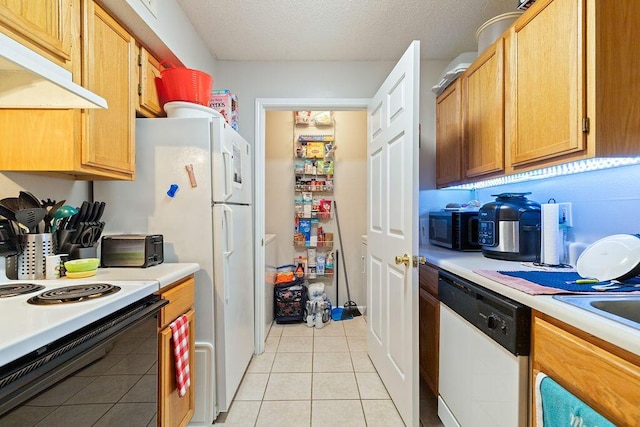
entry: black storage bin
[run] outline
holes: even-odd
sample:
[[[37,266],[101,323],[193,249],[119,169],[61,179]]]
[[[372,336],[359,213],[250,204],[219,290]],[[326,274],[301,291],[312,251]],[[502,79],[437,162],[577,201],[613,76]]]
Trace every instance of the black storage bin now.
[[[306,304],[308,297],[307,292],[307,287],[304,283],[304,279],[297,279],[291,282],[278,284],[274,286],[274,318],[277,324],[296,323],[303,322],[306,312]]]

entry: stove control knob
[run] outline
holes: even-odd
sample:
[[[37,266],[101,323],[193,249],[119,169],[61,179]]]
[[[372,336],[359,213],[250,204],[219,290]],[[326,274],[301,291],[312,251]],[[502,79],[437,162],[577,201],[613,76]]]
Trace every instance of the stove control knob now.
[[[487,327],[492,330],[497,328],[498,326],[498,321],[499,321],[498,317],[494,315],[490,315],[487,319]]]

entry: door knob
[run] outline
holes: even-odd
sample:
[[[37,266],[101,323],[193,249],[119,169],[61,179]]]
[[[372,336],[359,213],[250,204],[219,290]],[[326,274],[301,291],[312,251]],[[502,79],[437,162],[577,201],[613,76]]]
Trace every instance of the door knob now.
[[[395,263],[399,265],[400,264],[404,264],[405,266],[409,266],[410,262],[410,259],[409,255],[405,253],[403,256],[396,256],[395,259]]]

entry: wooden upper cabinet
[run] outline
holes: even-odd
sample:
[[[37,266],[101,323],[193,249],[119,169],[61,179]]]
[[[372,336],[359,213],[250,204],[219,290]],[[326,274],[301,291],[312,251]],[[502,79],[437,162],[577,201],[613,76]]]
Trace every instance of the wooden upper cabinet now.
[[[462,136],[461,83],[459,78],[439,95],[436,101],[436,185],[439,187],[455,183],[462,179],[462,164],[461,160],[462,148]]]
[[[77,31],[72,31],[72,11],[79,14],[79,0],[0,0],[0,31],[41,54],[50,60],[68,69],[70,68],[71,54],[71,41],[73,35],[77,36]]]
[[[582,122],[586,115],[585,100],[584,27],[585,0],[540,0],[514,24],[511,36],[511,73],[510,78],[511,96],[510,100],[511,164],[517,166],[559,155],[585,149],[586,138],[582,131]]]
[[[538,0],[512,27],[509,75],[510,91],[508,101],[510,161],[514,172],[537,167],[594,157],[639,156],[640,120],[637,105],[640,92],[636,46],[629,41],[640,39],[640,3],[636,0],[604,1],[590,0]]]
[[[77,43],[72,46],[72,68],[74,81],[105,98],[108,104],[108,110],[94,109],[51,110],[39,109],[0,109],[0,148],[3,154],[0,158],[0,171],[45,173],[64,178],[88,180],[115,179],[130,180],[134,179],[135,164],[135,111],[137,90],[135,47],[134,39],[102,9],[90,0],[82,0],[82,16],[79,7],[73,20],[82,31],[82,47]]]
[[[118,173],[133,175],[135,168],[135,118],[137,87],[135,39],[103,9],[91,0],[85,0],[84,25],[83,86],[105,98],[108,104],[108,110],[96,109],[86,110],[86,120],[84,126],[84,136],[82,140],[82,164],[94,168],[103,168]]]
[[[465,158],[466,177],[472,178],[504,171],[504,89],[505,85],[504,74],[504,51],[505,41],[502,37],[492,45],[466,70],[462,77],[463,111],[463,150]]]
[[[160,104],[155,82],[155,77],[160,78],[161,67],[159,61],[153,56],[143,47],[138,47],[138,70],[139,74],[138,85],[138,99],[137,110],[143,115],[147,117],[159,117],[164,116],[164,111]]]

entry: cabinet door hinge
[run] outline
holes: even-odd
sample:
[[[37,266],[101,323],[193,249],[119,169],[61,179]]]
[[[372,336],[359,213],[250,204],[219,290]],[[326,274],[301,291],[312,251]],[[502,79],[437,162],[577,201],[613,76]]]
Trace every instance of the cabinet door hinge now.
[[[590,120],[588,117],[584,117],[582,121],[582,132],[585,133],[589,133],[590,129]]]
[[[141,67],[142,65],[142,56],[140,53],[138,56],[138,66]]]
[[[142,84],[138,84],[138,96],[141,96],[142,94]]]

